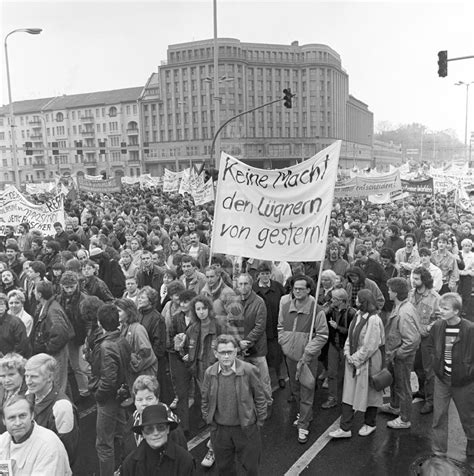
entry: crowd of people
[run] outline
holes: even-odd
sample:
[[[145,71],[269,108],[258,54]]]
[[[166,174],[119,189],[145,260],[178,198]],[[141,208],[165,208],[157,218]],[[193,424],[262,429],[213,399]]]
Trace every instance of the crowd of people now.
[[[97,409],[95,446],[101,475],[194,474],[196,463],[186,447],[191,434],[189,409],[195,404],[210,432],[207,454],[200,463],[204,468],[216,465],[219,475],[235,475],[239,463],[248,475],[259,475],[262,450],[260,430],[273,413],[273,387],[288,393],[287,400],[294,412],[295,438],[304,445],[310,438],[316,390],[328,395],[318,412],[340,406],[340,428],[330,433],[331,439],[352,437],[355,412],[364,412],[364,423],[357,434],[365,438],[377,430],[377,413],[394,415],[386,424],[392,430],[410,429],[413,410],[410,376],[415,371],[420,385],[416,396],[425,400],[419,412],[433,417],[432,451],[441,458],[447,454],[449,401],[454,399],[467,440],[467,461],[474,465],[474,307],[472,302],[474,269],[473,214],[457,210],[451,198],[439,196],[432,200],[416,196],[397,204],[375,205],[347,199],[334,202],[324,262],[269,261],[211,253],[213,203],[196,208],[190,197],[129,187],[119,194],[82,193],[67,202],[65,227],[58,221],[48,236],[24,224],[8,228],[0,243],[0,401],[2,408],[0,459],[13,460],[15,475],[46,474],[69,475],[76,461],[80,442],[77,404],[83,399],[94,398]],[[390,386],[390,401],[384,404],[384,388]],[[48,197],[31,197],[38,202]]]

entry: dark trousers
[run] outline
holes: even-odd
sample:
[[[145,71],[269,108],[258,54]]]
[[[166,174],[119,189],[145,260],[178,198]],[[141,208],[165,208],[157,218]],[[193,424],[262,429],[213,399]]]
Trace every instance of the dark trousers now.
[[[350,431],[352,428],[354,413],[355,413],[352,406],[346,403],[342,403],[342,413],[340,421],[340,428],[345,431]],[[367,407],[364,416],[364,423],[369,426],[374,427],[376,426],[377,407]]]
[[[402,421],[409,422],[411,417],[412,405],[412,394],[410,380],[411,373],[414,364],[415,354],[413,354],[402,360],[395,358],[394,362],[388,364],[388,369],[392,374],[393,378],[393,382],[389,389],[391,390],[390,405],[394,408],[400,408],[400,417]]]
[[[419,384],[419,392],[423,394],[426,402],[432,404],[433,404],[434,378],[434,374],[432,366],[432,358],[428,348],[428,337],[423,337],[416,354],[414,369],[418,378]]]
[[[178,399],[178,403],[176,408],[176,412],[181,421],[181,425],[184,431],[189,431],[189,410],[188,397],[192,376],[190,371],[176,353],[169,353],[169,359],[171,376],[173,381],[176,395]]]
[[[258,476],[259,472],[259,466],[262,449],[260,431],[256,424],[254,424],[244,429],[239,426],[227,426],[217,425],[211,431],[211,442],[214,450],[218,474],[224,476],[237,476],[237,471],[235,459],[237,457],[242,465],[247,476]]]
[[[435,376],[434,395],[434,407],[432,429],[432,450],[436,453],[446,454],[448,445],[448,426],[449,406],[451,399],[454,401],[464,431],[467,439],[467,444],[466,453],[468,458],[474,458],[474,381],[461,387],[452,387],[450,379],[446,377],[445,382]]]

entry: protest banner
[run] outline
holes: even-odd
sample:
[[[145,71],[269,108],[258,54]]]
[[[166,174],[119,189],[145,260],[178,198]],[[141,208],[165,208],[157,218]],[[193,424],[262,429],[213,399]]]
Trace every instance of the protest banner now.
[[[186,193],[190,193],[190,183],[191,177],[190,179],[191,172],[191,168],[186,168],[188,169],[184,169],[181,173],[181,181],[180,181],[178,193],[182,195]]]
[[[339,198],[342,197],[353,197],[353,198],[366,196],[393,192],[401,190],[400,172],[397,170],[388,174],[375,176],[367,175],[358,175],[344,182],[337,182],[335,188],[335,196]]]
[[[40,183],[26,183],[25,185],[25,189],[26,193],[31,194],[29,195],[48,193],[52,191],[55,187],[55,182],[42,182]]]
[[[179,189],[180,178],[181,176],[181,172],[174,172],[167,169],[165,169],[163,179],[163,191],[166,192],[177,192]]]
[[[77,180],[79,189],[86,192],[105,193],[109,193],[120,192],[122,188],[121,180],[120,177],[115,177],[103,180],[89,180],[82,177],[78,177]]]
[[[402,200],[409,197],[411,195],[407,192],[398,191],[389,193],[369,195],[367,200],[371,203],[376,204],[384,204],[391,203],[395,201]]]
[[[13,186],[9,186],[4,191],[0,193],[0,235],[5,235],[5,230],[7,226],[12,226],[15,228],[22,223],[28,223],[31,229],[36,229],[41,231],[45,235],[54,235],[55,231],[53,226],[55,222],[59,222],[65,227],[65,220],[63,196],[59,195],[50,199],[47,203],[38,205],[31,202]]]
[[[93,176],[93,175],[84,174],[84,178],[87,180],[98,181],[104,180],[103,179],[102,175],[97,175]]]
[[[198,206],[210,202],[214,200],[214,191],[213,180],[209,179],[203,186],[200,190],[196,190],[193,196],[195,205]]]
[[[416,195],[434,195],[434,187],[433,178],[431,177],[423,180],[401,180],[402,188],[403,191]]]
[[[334,186],[336,181],[341,141],[336,141],[330,146],[309,159],[291,167],[274,170],[265,170],[249,166],[228,154],[222,153],[218,178],[212,241],[212,252],[268,260],[301,261],[314,261],[323,260],[334,195]]]

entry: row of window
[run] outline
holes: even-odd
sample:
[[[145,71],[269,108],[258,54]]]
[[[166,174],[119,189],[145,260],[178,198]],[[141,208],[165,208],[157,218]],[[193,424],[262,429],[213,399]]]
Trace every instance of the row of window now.
[[[327,62],[331,56],[328,52],[312,50],[303,52],[287,51],[281,51],[262,49],[250,49],[233,46],[223,46],[219,45],[219,57],[232,57],[247,60],[270,62],[295,62],[314,61]],[[214,51],[213,45],[208,47],[204,47],[174,51],[169,51],[169,62],[193,61],[200,59],[207,59],[213,57]]]

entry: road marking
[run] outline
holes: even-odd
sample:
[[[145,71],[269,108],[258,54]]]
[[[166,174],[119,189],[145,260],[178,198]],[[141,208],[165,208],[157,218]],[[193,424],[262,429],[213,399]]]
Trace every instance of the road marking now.
[[[333,423],[313,444],[289,469],[285,474],[285,476],[296,476],[300,474],[311,462],[317,455],[327,444],[331,439],[329,436],[329,433],[336,430],[340,427],[340,416]]]
[[[195,436],[195,437],[188,441],[188,451],[192,450],[203,442],[210,437],[210,431],[207,429]]]
[[[80,412],[79,413],[79,417],[80,419],[84,418],[89,415],[95,412],[96,410],[96,404],[95,404],[90,407]]]

